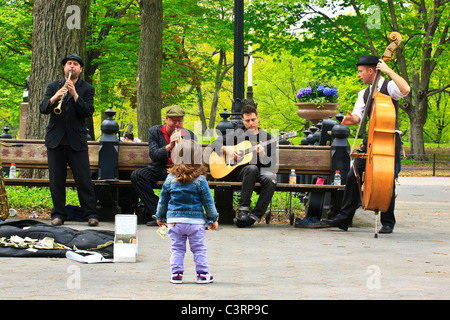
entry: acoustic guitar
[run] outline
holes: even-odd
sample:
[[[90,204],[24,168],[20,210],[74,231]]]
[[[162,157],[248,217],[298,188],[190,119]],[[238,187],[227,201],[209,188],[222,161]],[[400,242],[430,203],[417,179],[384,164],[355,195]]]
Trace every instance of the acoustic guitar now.
[[[222,179],[226,177],[230,174],[237,168],[251,162],[254,156],[254,151],[256,151],[257,145],[253,145],[250,141],[246,140],[232,147],[236,150],[241,157],[237,160],[233,158],[229,158],[224,151],[222,156],[212,150],[209,161],[210,172],[213,178],[218,179]],[[278,136],[267,141],[258,144],[264,147],[281,139],[288,139],[297,136],[297,132],[293,130],[293,132]]]

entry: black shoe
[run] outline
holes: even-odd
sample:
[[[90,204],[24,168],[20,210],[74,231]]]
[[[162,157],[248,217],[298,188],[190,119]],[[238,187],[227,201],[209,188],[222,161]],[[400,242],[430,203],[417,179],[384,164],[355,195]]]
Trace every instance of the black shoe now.
[[[238,218],[234,218],[233,221],[235,225],[239,228],[244,228],[252,226],[255,222],[253,219],[241,220],[236,219]]]
[[[383,225],[381,229],[379,231],[380,234],[389,234],[393,232],[393,227],[388,225]]]
[[[348,230],[348,224],[346,224],[343,220],[336,218],[332,219],[322,219],[322,223],[323,222],[329,226],[332,227],[338,227],[338,228],[343,230],[346,231]]]
[[[248,227],[254,224],[255,221],[249,217],[248,212],[249,211],[240,210],[239,211],[236,218],[233,219],[235,225],[240,228]]]
[[[98,226],[99,222],[99,220],[95,218],[89,218],[88,223],[89,226]]]
[[[237,220],[240,221],[248,221],[249,216],[248,215],[248,211],[240,210],[239,209],[237,216]]]
[[[53,218],[51,222],[51,225],[56,226],[60,226],[65,223],[64,222],[61,218],[55,217],[57,218]]]
[[[259,223],[261,221],[261,217],[260,217],[253,213],[252,212],[249,216],[249,218],[254,220],[254,221]]]

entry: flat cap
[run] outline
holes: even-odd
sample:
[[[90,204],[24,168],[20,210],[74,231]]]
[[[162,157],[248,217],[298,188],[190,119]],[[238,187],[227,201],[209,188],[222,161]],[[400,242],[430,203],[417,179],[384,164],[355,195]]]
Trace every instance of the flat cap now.
[[[169,117],[184,117],[185,113],[185,111],[180,106],[176,105],[171,105],[173,106],[169,106],[166,111],[166,116]]]
[[[80,65],[82,67],[84,67],[84,64],[82,58],[78,55],[74,53],[73,53],[69,55],[61,61],[61,64],[64,66],[68,60],[73,60],[77,61]]]
[[[372,55],[361,55],[359,59],[357,64],[356,64],[357,66],[362,65],[377,65],[379,62],[379,57]]]

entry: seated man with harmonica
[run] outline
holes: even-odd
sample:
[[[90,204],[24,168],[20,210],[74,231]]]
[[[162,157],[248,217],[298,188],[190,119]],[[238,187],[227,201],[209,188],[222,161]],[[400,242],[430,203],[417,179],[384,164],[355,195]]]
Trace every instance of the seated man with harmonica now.
[[[169,106],[166,111],[166,124],[153,126],[149,130],[148,138],[149,148],[149,155],[152,162],[146,167],[135,170],[131,175],[131,181],[134,189],[144,205],[145,211],[145,215],[144,219],[147,225],[156,225],[156,221],[152,217],[156,212],[159,199],[155,194],[153,190],[154,184],[158,181],[164,181],[167,176],[167,168],[172,165],[171,152],[177,142],[181,139],[192,139],[196,140],[194,133],[188,130],[183,128],[183,123],[185,112],[181,107],[176,106]]]
[[[222,176],[228,181],[238,181],[242,182],[241,192],[237,216],[234,220],[236,226],[241,227],[251,226],[255,221],[259,222],[266,211],[270,203],[275,190],[276,182],[277,163],[276,158],[276,144],[268,144],[262,147],[261,143],[268,141],[272,138],[270,134],[258,127],[259,118],[256,107],[252,105],[245,105],[242,110],[242,118],[243,124],[238,124],[235,129],[223,136],[219,136],[210,146],[212,150],[209,166],[213,177]],[[257,202],[252,212],[250,209],[252,193],[257,182],[261,182],[261,191]],[[223,171],[223,174],[214,172],[215,171]]]

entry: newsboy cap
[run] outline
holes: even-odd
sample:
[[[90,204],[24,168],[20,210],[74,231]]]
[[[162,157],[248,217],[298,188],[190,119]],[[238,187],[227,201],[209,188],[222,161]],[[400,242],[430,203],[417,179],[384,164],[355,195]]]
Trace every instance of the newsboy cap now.
[[[185,113],[185,111],[180,106],[176,105],[171,105],[173,106],[169,106],[166,111],[166,116],[169,117],[184,117]]]
[[[82,67],[84,67],[84,64],[82,58],[78,55],[74,53],[73,53],[69,55],[61,61],[61,64],[64,66],[68,60],[73,60],[77,61],[80,65]]]
[[[376,65],[380,62],[379,61],[380,58],[374,55],[361,55],[359,59],[357,64],[356,64],[357,66],[362,65]]]

